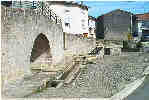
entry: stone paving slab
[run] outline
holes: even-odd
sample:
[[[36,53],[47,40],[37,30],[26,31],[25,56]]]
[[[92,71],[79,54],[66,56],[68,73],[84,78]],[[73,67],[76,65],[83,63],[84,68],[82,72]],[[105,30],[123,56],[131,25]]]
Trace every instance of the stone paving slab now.
[[[148,64],[149,64],[146,59],[146,62],[143,62],[144,60],[144,58],[148,58],[149,57],[145,55],[141,55],[139,60],[138,57],[136,57],[126,56],[122,62],[118,62],[124,57],[114,57],[111,59],[112,57],[109,57],[105,60],[109,60],[108,63],[107,63],[104,59],[102,63],[97,61],[94,62],[96,63],[89,64],[85,67],[85,65],[83,65],[84,67],[80,67],[81,69],[81,74],[76,78],[72,84],[66,85],[68,86],[57,88],[59,89],[53,88],[49,88],[44,91],[43,92],[38,94],[34,94],[28,97],[38,97],[36,96],[43,98],[60,97],[73,98],[92,98],[96,97],[100,99],[97,100],[104,100],[103,98],[105,97],[107,98],[112,96],[113,95],[118,93],[125,88],[126,84],[133,82],[141,77],[141,75]],[[133,62],[129,62],[129,59],[133,60],[131,61]],[[134,61],[139,62],[137,63],[133,63]],[[109,100],[110,99],[105,99],[105,100]],[[135,55],[137,54],[132,54]]]
[[[120,63],[115,62],[115,64],[111,64],[111,63],[106,64],[106,62],[100,63],[101,62],[97,62],[94,64],[89,64],[88,67],[81,67],[81,76],[80,76],[71,84],[64,87],[56,88],[48,88],[42,92],[29,95],[27,98],[38,98],[36,97],[43,98],[57,98],[55,97],[62,98],[60,97],[67,98],[71,98],[73,97],[78,98],[83,97],[87,98],[94,97],[101,97],[101,98],[101,100],[104,100],[102,97],[107,97],[111,96],[111,92],[115,94],[115,93],[119,92],[120,88],[119,85],[121,85],[123,90],[124,88],[123,86],[130,83],[136,81],[134,80],[138,79],[141,74],[144,71],[141,69],[145,68],[144,66],[148,65],[148,62],[143,62],[143,65],[141,66],[134,64],[136,66],[127,66],[127,64],[126,62]],[[135,58],[132,60],[137,60],[144,61],[142,60],[146,57],[143,56],[142,58],[138,59],[139,58]],[[127,82],[122,82],[118,80],[124,80]],[[116,90],[119,89],[118,91],[114,92],[114,90]],[[133,69],[138,69],[135,71],[133,71]],[[114,89],[114,86],[116,86],[116,89]],[[136,78],[136,79],[132,79],[133,77]],[[108,99],[104,99],[106,100],[110,100]],[[128,79],[130,80],[125,80]],[[116,59],[115,57],[114,59]],[[119,59],[118,57],[117,59]],[[116,85],[115,83],[116,81]],[[100,100],[99,98],[98,100]],[[113,100],[115,100],[114,98]]]
[[[5,89],[4,93],[3,91],[4,97],[13,98],[19,98],[24,97],[31,94],[37,90],[37,89],[45,84],[46,84],[46,82],[50,80],[52,77],[51,75],[47,73],[42,72],[40,73],[39,73],[33,76],[27,77],[26,78],[19,81],[15,82],[8,87],[6,91]]]

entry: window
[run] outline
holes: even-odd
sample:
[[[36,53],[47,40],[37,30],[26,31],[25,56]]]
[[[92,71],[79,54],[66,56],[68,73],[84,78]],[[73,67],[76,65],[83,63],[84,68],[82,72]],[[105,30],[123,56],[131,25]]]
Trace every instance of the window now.
[[[93,32],[92,31],[92,28],[90,26],[89,28],[89,33]]]
[[[83,19],[80,21],[83,23],[86,21]]]
[[[86,29],[85,24],[82,23],[82,29]]]
[[[104,48],[104,55],[110,55],[110,48]]]
[[[65,27],[71,28],[70,27],[70,23],[65,23]]]
[[[32,8],[36,8],[37,6],[36,2],[34,0],[32,3]]]
[[[143,21],[142,24],[143,27],[149,27],[149,22],[145,21]]]
[[[67,9],[66,8],[65,13],[66,13],[71,11]]]
[[[144,36],[149,36],[149,30],[142,30],[143,37]]]
[[[69,10],[65,10],[65,16],[64,20],[66,24],[71,23],[71,18],[70,11]]]
[[[89,27],[94,28],[95,28],[95,21],[89,20],[88,23]]]
[[[86,29],[85,26],[86,28],[85,22],[84,18],[83,20],[82,18],[81,23],[82,29]]]
[[[7,7],[11,6],[12,5],[12,1],[1,1],[1,4]],[[14,2],[14,1],[13,0],[13,2]]]
[[[85,15],[85,12],[82,8],[81,13],[83,15]]]

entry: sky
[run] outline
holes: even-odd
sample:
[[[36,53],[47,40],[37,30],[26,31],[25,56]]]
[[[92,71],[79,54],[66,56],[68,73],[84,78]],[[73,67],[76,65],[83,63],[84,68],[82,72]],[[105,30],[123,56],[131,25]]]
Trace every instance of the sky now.
[[[97,17],[101,15],[109,12],[116,9],[119,9],[131,12],[135,14],[140,14],[149,12],[149,1],[83,1],[83,5],[84,4],[90,7],[88,11],[89,15],[90,15],[97,18]]]

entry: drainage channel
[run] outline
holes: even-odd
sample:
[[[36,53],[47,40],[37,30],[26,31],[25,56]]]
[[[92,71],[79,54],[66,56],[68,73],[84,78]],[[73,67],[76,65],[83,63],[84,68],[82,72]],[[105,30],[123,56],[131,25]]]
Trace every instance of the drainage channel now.
[[[52,87],[56,88],[60,88],[60,87],[69,85],[69,84],[75,80],[75,77],[76,79],[80,72],[80,68],[79,64],[80,66],[80,61],[76,61],[75,59],[75,63],[71,62],[72,63],[74,64],[70,64],[69,67],[70,67],[69,70],[68,70],[64,72],[60,72],[60,74],[55,76],[53,79],[47,80],[40,85],[42,86],[37,87],[33,92],[28,95],[23,96],[26,97],[33,95],[31,94],[35,94],[43,91],[47,89],[48,88]]]

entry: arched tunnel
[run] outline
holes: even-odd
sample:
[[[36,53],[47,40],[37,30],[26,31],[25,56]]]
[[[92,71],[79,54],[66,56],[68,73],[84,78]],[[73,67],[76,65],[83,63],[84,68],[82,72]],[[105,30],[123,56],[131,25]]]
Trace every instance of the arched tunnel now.
[[[41,64],[44,65],[48,65],[49,67],[52,63],[52,59],[51,50],[49,43],[49,41],[45,35],[41,33],[41,34],[38,35],[34,42],[30,58],[30,63],[32,64],[39,65],[39,68]]]
[[[61,22],[57,23],[56,22],[55,20],[51,20],[47,17],[49,16],[39,15],[38,14],[34,15],[30,14],[31,12],[34,14],[35,10],[31,9],[23,9],[7,7],[2,5],[1,9],[2,17],[1,19],[2,23],[2,29],[1,33],[2,41],[1,40],[2,47],[1,45],[2,51],[2,60],[1,62],[3,67],[2,68],[1,74],[2,78],[2,87],[3,87],[2,91],[4,92],[6,89],[6,92],[9,84],[10,86],[12,81],[13,82],[18,79],[24,79],[24,77],[28,77],[33,75],[32,65],[37,65],[33,68],[37,67],[40,68],[42,67],[40,65],[45,66],[47,67],[43,70],[45,71],[58,70],[62,69],[63,66],[56,66],[57,65],[62,62],[63,62],[64,54],[63,43],[63,32]],[[55,65],[56,67],[52,67]]]

